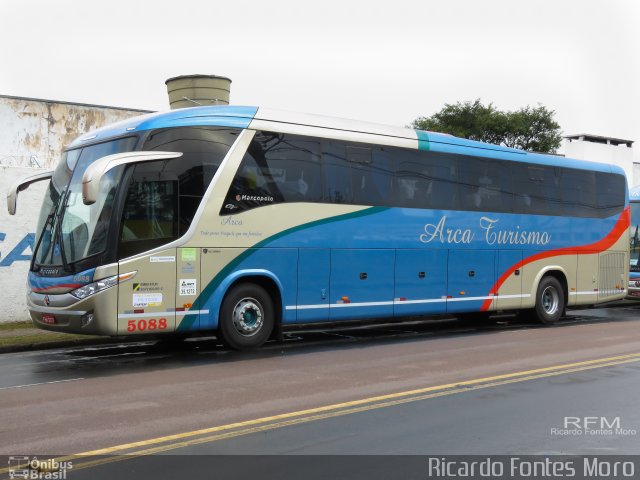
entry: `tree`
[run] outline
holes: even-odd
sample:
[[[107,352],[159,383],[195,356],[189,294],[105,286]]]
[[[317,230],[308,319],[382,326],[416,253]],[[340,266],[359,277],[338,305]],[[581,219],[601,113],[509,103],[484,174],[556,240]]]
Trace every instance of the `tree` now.
[[[531,151],[550,153],[555,153],[561,144],[561,133],[559,124],[553,119],[555,112],[541,105],[534,107],[529,106],[513,111],[501,111],[495,108],[492,103],[484,106],[478,98],[473,102],[469,101],[452,104],[447,104],[438,112],[429,117],[419,117],[410,124],[413,128],[451,134],[459,137]]]

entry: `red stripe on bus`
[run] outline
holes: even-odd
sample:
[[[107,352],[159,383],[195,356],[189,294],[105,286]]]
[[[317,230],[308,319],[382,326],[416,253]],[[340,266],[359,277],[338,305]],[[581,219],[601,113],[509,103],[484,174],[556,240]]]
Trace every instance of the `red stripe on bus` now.
[[[81,284],[58,284],[60,285],[56,285],[42,288],[32,288],[32,292],[36,293],[45,291],[53,289],[64,288],[68,288],[75,289],[80,287],[84,285]]]
[[[588,245],[562,248],[539,253],[531,256],[515,264],[506,271],[502,275],[492,288],[489,293],[495,295],[501,286],[514,271],[529,263],[539,260],[557,256],[590,252],[591,253],[599,253],[604,251],[611,247],[629,227],[630,223],[630,207],[628,206],[622,213],[611,231],[602,239],[594,243]],[[481,308],[481,312],[488,310],[493,299],[486,299]]]

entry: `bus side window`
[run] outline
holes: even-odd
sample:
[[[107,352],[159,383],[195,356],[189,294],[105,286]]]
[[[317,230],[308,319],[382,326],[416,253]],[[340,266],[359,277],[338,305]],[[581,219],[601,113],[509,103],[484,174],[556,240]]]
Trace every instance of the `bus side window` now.
[[[347,159],[350,164],[351,186],[353,193],[353,203],[358,204],[378,206],[390,204],[391,198],[393,173],[392,160],[388,152],[380,147],[346,146]]]
[[[352,203],[352,198],[350,166],[346,158],[345,145],[338,141],[324,140],[322,144],[323,177],[324,181],[324,201],[328,203],[334,203],[345,204]]]
[[[511,195],[508,186],[508,178],[504,178],[504,170],[497,162],[481,157],[467,157],[462,160],[464,165],[460,172],[460,182],[459,187],[461,194],[462,208],[466,210],[491,211],[511,206]]]
[[[427,208],[430,206],[434,188],[433,181],[429,168],[420,161],[417,151],[401,150],[399,149],[394,152],[397,165],[394,188],[395,194],[395,205],[400,207],[417,208]]]
[[[512,192],[514,200],[514,212],[519,213],[527,213],[536,214],[544,212],[543,206],[541,186],[543,181],[543,172],[534,168],[533,170],[527,164],[519,163],[513,163],[509,168],[512,179]]]
[[[265,153],[265,159],[274,182],[282,197],[282,202],[318,202],[322,199],[320,142],[308,138],[285,134],[271,134],[263,132],[259,132],[256,137]]]
[[[596,172],[597,205],[603,210],[600,213],[601,217],[606,217],[618,214],[624,208],[625,200],[625,191],[626,189],[624,176],[616,174],[609,174],[600,172]]]
[[[319,202],[322,198],[320,155],[320,143],[304,137],[270,132],[257,132],[242,160],[225,199],[221,214],[233,214],[266,205],[287,202]]]
[[[456,176],[457,172],[457,162],[453,157],[431,152],[396,149],[394,156],[397,163],[394,188],[395,194],[395,206],[414,208],[441,208],[446,209],[457,208],[458,188]]]
[[[565,208],[565,213],[574,216],[587,217],[592,215],[596,209],[596,179],[595,172],[582,171],[564,168],[561,170],[562,198]]]

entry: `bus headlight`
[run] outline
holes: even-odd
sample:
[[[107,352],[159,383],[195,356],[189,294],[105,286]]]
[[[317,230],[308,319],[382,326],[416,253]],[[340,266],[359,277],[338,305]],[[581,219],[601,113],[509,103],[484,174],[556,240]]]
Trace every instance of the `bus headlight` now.
[[[134,277],[137,271],[127,273],[105,278],[79,288],[70,292],[73,296],[81,300],[101,291],[105,290],[109,288]]]

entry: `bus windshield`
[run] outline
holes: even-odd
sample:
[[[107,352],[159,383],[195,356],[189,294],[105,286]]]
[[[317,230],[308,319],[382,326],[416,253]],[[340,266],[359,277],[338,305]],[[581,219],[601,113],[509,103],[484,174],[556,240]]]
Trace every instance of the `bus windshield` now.
[[[74,271],[73,264],[85,258],[103,252],[107,245],[107,234],[111,217],[116,188],[122,174],[123,168],[112,169],[101,181],[99,201],[91,205],[85,205],[82,200],[82,178],[87,166],[103,156],[135,150],[137,137],[127,137],[65,152],[61,161],[55,171],[46,194],[37,227],[38,236],[34,254],[34,265],[38,267],[47,266],[64,266],[65,270]]]

